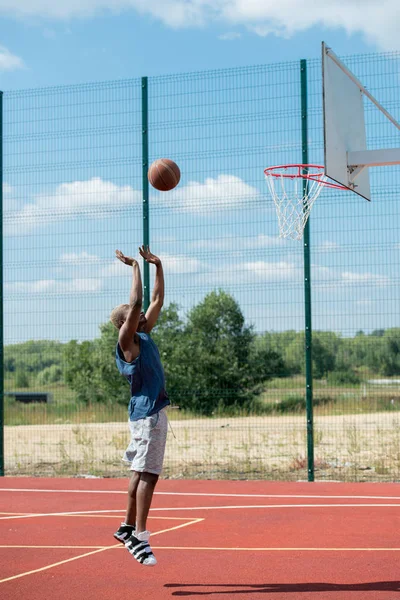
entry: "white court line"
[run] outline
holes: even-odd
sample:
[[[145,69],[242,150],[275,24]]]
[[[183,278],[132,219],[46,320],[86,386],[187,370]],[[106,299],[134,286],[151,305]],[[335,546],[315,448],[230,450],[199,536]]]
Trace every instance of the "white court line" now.
[[[105,547],[74,557],[48,565],[44,567],[26,572],[0,580],[0,584],[9,581],[21,578],[25,576],[44,571],[51,568],[70,562],[101,552],[117,547],[120,545],[115,545],[113,546]]]
[[[305,494],[301,495],[297,494],[236,494],[188,492],[167,492],[155,491],[155,495],[187,496],[224,497],[273,498],[309,498],[322,499],[326,498],[331,499],[365,499],[400,500],[400,496],[380,496],[358,495],[312,495]],[[98,490],[48,489],[22,488],[0,488],[0,492],[21,492],[44,493],[51,493],[106,494],[121,494],[126,495],[128,491],[112,490]]]
[[[22,548],[27,550],[30,549],[104,549],[104,546],[95,545],[97,546],[81,545],[77,546],[77,545],[72,546],[68,545],[62,545],[64,546],[58,545],[59,546],[51,545],[30,545],[24,544],[22,545],[0,545],[0,548],[9,549],[18,549]],[[122,550],[125,547],[120,544],[119,546]],[[113,545],[112,548],[117,547]]]
[[[400,503],[372,504],[373,503],[359,504],[338,504],[279,504],[257,505],[236,505],[214,506],[180,507],[163,507],[151,508],[149,512],[160,511],[183,511],[206,510],[246,509],[262,509],[303,508],[369,508],[373,507],[375,508],[400,507]],[[67,512],[45,513],[28,513],[24,514],[20,513],[16,515],[0,517],[0,520],[7,520],[29,518],[39,517],[70,516],[98,516],[98,513],[124,513],[123,509],[113,510],[85,511]],[[184,520],[184,518],[179,518],[179,520]],[[158,518],[150,516],[149,518]]]
[[[153,546],[151,547],[156,550],[198,550],[221,551],[296,551],[313,551],[317,552],[326,551],[353,551],[357,552],[366,551],[370,552],[375,551],[400,551],[400,548],[395,547],[385,548],[380,547],[376,548],[370,548],[366,547],[354,548],[347,547],[343,548],[339,547],[281,547],[255,547],[251,548],[243,547],[198,547],[184,546],[180,547],[176,546]],[[29,545],[0,545],[0,548],[11,549],[61,549],[99,549],[103,550],[105,546],[71,546]],[[118,546],[112,546],[109,548],[121,549],[125,549],[121,544]]]
[[[41,568],[26,572],[0,580],[0,583],[2,583],[20,578],[25,576],[44,571],[63,564],[67,563],[101,552],[111,549],[120,548],[120,543],[115,545],[109,546],[94,550],[94,551],[51,564]],[[157,535],[171,531],[193,524],[196,524],[204,519],[194,519],[192,522],[186,523],[170,528],[153,533],[152,536],[153,537]]]
[[[226,547],[178,547],[152,546],[153,549],[182,550],[192,550],[237,551],[289,551],[313,551],[317,552],[326,551],[353,551],[357,552],[366,551],[370,552],[375,551],[400,551],[400,548],[334,548],[326,548],[328,547],[316,548],[299,547],[277,548],[273,547],[267,548],[248,548]]]
[[[13,516],[22,516],[20,517],[29,516],[69,516],[84,517],[89,516],[95,518],[95,517],[102,518],[114,518],[114,515],[100,514],[94,514],[97,513],[109,513],[107,512],[120,513],[121,515],[125,515],[127,509],[115,510],[114,509],[109,511],[83,511],[78,513],[74,512],[56,513],[48,513],[44,514],[32,513],[25,513],[21,512],[17,513],[7,512],[0,512],[0,515]],[[186,517],[166,517],[154,515],[149,517],[149,518],[161,520],[171,520],[190,521],[193,519]]]
[[[5,520],[40,517],[51,517],[56,516],[61,517],[65,516],[66,517],[72,516],[77,517],[102,517],[107,518],[109,515],[101,513],[118,513],[122,515],[126,514],[126,509],[112,509],[110,510],[80,511],[66,512],[44,513],[0,513],[5,516],[0,517],[0,520]],[[162,517],[153,515],[148,518],[188,521],[192,521],[192,518],[176,517]]]
[[[282,504],[260,505],[244,505],[208,506],[188,507],[156,508],[149,509],[152,511],[175,511],[173,510],[182,511],[205,510],[238,509],[249,509],[270,508],[274,509],[291,508],[348,508],[371,507],[377,507],[381,508],[392,507],[400,507],[400,503],[392,504],[374,504],[368,503],[370,504]]]
[[[372,508],[400,507],[400,503],[372,504],[373,503],[359,504],[280,504],[258,505],[236,505],[214,506],[180,507],[163,507],[151,508],[149,512],[160,511],[184,511],[207,510],[247,509],[262,509],[304,508]],[[51,513],[30,513],[7,516],[0,517],[0,520],[8,520],[30,518],[40,517],[69,516],[98,516],[94,513],[124,513],[123,509],[118,510],[112,509],[113,510],[89,511],[63,512]]]

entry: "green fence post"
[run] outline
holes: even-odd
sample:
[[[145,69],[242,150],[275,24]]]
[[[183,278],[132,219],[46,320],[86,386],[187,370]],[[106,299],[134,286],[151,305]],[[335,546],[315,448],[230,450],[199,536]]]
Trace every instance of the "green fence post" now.
[[[313,420],[313,390],[312,367],[312,322],[311,299],[311,279],[310,256],[310,220],[308,219],[304,229],[303,241],[304,243],[304,282],[305,304],[305,347],[306,369],[306,405],[307,427],[307,457],[308,481],[314,481],[314,443]],[[307,65],[306,60],[300,60],[301,82],[301,107],[302,129],[302,164],[309,164],[308,157],[308,134],[307,111]],[[307,192],[307,180],[303,178],[303,193]]]
[[[142,179],[143,201],[143,243],[145,246],[149,245],[149,193],[148,170],[149,165],[148,146],[148,77],[142,77]],[[143,269],[143,310],[146,311],[150,303],[150,292],[149,269],[149,264],[144,260]]]
[[[0,313],[0,476],[4,476],[4,342],[3,319],[3,92],[0,91],[0,229]]]

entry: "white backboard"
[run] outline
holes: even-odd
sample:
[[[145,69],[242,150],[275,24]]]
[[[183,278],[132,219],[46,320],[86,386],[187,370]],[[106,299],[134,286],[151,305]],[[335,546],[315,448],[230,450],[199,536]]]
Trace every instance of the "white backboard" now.
[[[327,46],[322,42],[323,111],[324,129],[324,155],[325,173],[329,178],[353,191],[368,200],[371,199],[368,167],[364,169],[357,176],[352,184],[349,173],[347,152],[362,151],[367,150],[364,112],[363,95],[359,87],[329,55]]]

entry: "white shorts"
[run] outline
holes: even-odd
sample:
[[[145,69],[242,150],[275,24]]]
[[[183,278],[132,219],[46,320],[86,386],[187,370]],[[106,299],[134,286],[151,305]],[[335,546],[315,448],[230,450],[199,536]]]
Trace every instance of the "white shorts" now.
[[[132,471],[143,472],[147,472],[159,475],[162,470],[168,427],[168,419],[165,410],[163,409],[157,413],[148,417],[135,421],[128,421],[131,434],[131,441],[122,459],[125,462],[129,464]]]

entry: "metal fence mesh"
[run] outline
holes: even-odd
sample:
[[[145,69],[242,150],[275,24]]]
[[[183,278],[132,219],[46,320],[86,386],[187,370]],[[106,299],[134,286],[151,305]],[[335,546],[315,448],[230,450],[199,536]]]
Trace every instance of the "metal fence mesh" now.
[[[150,247],[163,261],[166,284],[165,310],[168,318],[156,335],[173,389],[173,400],[182,410],[171,410],[164,476],[299,479],[307,478],[304,358],[304,298],[303,249],[300,242],[279,240],[275,213],[264,179],[263,168],[277,164],[302,162],[300,64],[295,62],[152,78],[148,80],[148,128],[150,160],[166,156],[178,162],[183,176],[179,187],[168,193],[150,192]],[[114,377],[111,331],[107,323],[112,307],[129,299],[130,277],[126,267],[114,259],[115,248],[135,256],[143,240],[142,197],[142,80],[133,80],[5,93],[4,98],[4,220],[5,386],[5,453],[7,474],[115,475],[125,472],[119,460],[128,442],[127,411],[129,388],[123,388],[116,401],[106,384]],[[400,378],[399,299],[399,213],[396,183],[400,167],[372,170],[372,204],[348,192],[323,191],[311,214],[312,304],[314,339],[315,461],[317,479],[396,480],[400,471],[400,393],[396,375]],[[398,73],[399,53],[345,58],[348,66],[395,117],[400,113]],[[309,161],[318,165],[323,158],[320,62],[308,61]],[[398,134],[373,108],[366,107],[369,148],[396,147]],[[176,346],[187,338],[173,338],[173,325],[189,331],[200,314],[206,325],[195,333],[209,352],[175,359]],[[225,321],[228,308],[245,320],[231,328],[225,357],[212,334]],[[232,356],[240,367],[243,404],[230,402],[237,373]],[[21,402],[16,393],[49,393],[48,402]],[[187,409],[196,401],[214,405],[211,411]],[[189,383],[176,375],[184,360]],[[236,339],[236,350],[229,344],[240,329],[244,335]],[[246,345],[246,327],[251,327],[251,341]]]
[[[354,480],[387,478],[391,480],[399,477],[399,424],[400,392],[397,367],[391,368],[389,362],[398,360],[399,320],[399,211],[397,183],[400,175],[400,166],[370,169],[372,202],[368,202],[353,193],[330,190],[320,195],[311,217],[312,243],[312,264],[313,320],[314,340],[318,331],[337,332],[340,342],[335,341],[336,371],[344,372],[346,365],[357,364],[358,379],[336,375],[315,382],[315,393],[331,397],[335,403],[316,409],[315,430],[317,477]],[[367,88],[397,120],[400,116],[400,105],[398,101],[398,76],[399,56],[394,54],[347,57],[345,63]],[[321,69],[318,61],[309,61],[309,118],[310,162],[323,160],[323,142],[320,121],[321,109]],[[368,149],[399,147],[399,132],[369,100],[364,98]],[[371,383],[379,377],[380,384]]]

